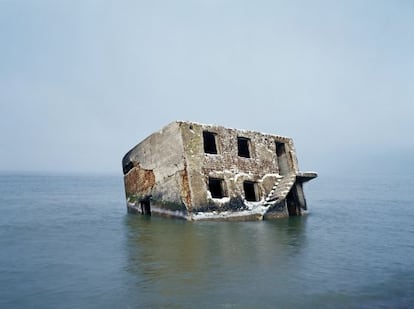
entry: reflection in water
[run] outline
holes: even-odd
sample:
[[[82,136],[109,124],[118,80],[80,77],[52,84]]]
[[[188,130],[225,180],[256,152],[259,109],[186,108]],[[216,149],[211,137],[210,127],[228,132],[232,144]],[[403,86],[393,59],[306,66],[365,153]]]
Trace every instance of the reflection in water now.
[[[310,216],[260,222],[191,222],[127,215],[119,203],[122,198],[122,187],[118,177],[100,177],[7,175],[0,178],[0,236],[0,308],[368,308],[411,308],[414,301],[414,227],[412,223],[414,215],[414,177],[410,175],[392,175],[361,177],[351,174],[349,179],[321,178],[307,196],[312,208]]]
[[[305,240],[306,217],[299,217],[274,221],[252,222],[190,222],[153,217],[135,216],[127,216],[126,223],[128,234],[126,247],[128,252],[128,271],[134,273],[138,283],[136,289],[145,298],[152,299],[152,305],[157,298],[161,305],[169,305],[176,303],[184,304],[190,300],[205,299],[205,294],[210,294],[215,297],[216,304],[225,304],[225,298],[216,296],[225,293],[244,293],[242,289],[255,289],[258,285],[264,285],[280,286],[281,278],[286,277],[283,270],[296,266],[295,258],[304,246]],[[268,276],[269,272],[277,276]],[[259,281],[252,285],[253,281]]]

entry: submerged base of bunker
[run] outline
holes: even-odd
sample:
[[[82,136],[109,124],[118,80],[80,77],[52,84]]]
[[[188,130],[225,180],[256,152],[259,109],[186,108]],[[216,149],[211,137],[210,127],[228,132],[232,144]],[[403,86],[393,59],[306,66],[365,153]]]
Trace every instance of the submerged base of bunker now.
[[[313,172],[300,172],[292,139],[282,136],[194,123],[177,121],[168,125],[158,132],[151,135],[128,152],[122,160],[127,206],[128,212],[148,215],[155,214],[192,220],[260,220],[302,215],[308,210],[302,184],[318,176]]]

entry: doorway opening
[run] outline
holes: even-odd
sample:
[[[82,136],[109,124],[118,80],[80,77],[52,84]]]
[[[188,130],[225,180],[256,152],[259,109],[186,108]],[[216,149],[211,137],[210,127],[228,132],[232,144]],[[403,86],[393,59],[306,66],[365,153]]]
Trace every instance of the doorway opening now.
[[[141,213],[144,215],[151,216],[151,208],[150,201],[149,199],[145,199],[140,202],[141,206]]]
[[[279,174],[281,175],[285,175],[289,173],[291,171],[290,170],[286,149],[285,143],[276,141],[276,149],[277,161],[279,169]]]

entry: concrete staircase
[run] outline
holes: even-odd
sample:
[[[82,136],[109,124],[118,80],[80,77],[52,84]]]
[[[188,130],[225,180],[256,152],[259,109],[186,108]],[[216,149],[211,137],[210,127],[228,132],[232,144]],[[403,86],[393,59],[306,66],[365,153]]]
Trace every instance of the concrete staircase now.
[[[284,200],[294,184],[296,180],[296,174],[292,173],[293,174],[289,174],[281,176],[276,180],[274,185],[272,189],[265,199],[263,206],[270,206]]]

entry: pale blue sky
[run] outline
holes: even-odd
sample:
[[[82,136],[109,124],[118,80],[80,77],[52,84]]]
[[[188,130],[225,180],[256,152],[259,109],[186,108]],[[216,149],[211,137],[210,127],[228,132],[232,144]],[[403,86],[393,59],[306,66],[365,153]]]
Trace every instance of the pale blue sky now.
[[[413,121],[414,109],[414,1],[264,1],[200,0],[196,1],[0,0],[0,170],[86,172],[122,172],[120,163],[124,153],[148,135],[174,120],[187,120],[286,135],[294,138],[301,168],[325,173],[349,171],[355,173],[362,167],[365,171],[401,169],[404,163],[414,165]]]

